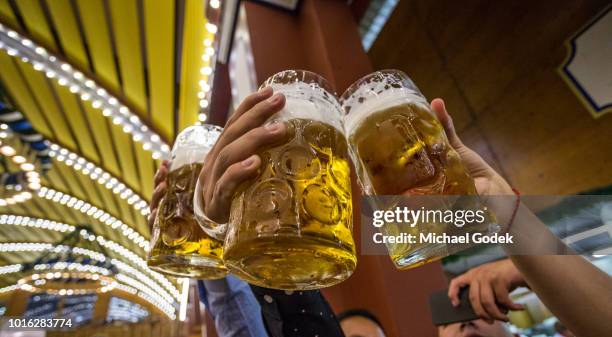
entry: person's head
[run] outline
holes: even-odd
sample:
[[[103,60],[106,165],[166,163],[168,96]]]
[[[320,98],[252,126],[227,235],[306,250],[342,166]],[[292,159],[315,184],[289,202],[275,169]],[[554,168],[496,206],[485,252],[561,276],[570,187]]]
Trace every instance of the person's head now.
[[[499,321],[494,321],[494,323],[490,324],[481,319],[471,321],[440,326],[438,329],[438,336],[441,337],[511,337],[513,336],[503,323]]]
[[[386,337],[381,323],[372,313],[364,309],[354,309],[352,310],[348,310],[338,315],[338,320],[340,323],[342,330],[346,337]]]
[[[564,326],[560,321],[556,321],[554,325],[554,328],[557,333],[565,337],[575,337],[575,335]]]

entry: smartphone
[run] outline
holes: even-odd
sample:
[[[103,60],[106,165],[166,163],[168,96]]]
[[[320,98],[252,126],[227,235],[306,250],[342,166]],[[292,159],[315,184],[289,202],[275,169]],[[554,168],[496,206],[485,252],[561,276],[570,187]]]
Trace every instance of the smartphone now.
[[[456,307],[454,307],[451,302],[447,290],[441,290],[430,295],[429,299],[429,303],[431,314],[433,324],[437,326],[450,324],[460,322],[475,320],[479,318],[474,311],[469,300],[469,287],[465,287],[460,290],[459,296],[460,304]]]

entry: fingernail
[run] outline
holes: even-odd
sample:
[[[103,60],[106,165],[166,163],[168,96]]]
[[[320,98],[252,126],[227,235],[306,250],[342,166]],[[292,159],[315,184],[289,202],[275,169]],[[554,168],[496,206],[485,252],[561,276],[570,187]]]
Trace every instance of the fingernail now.
[[[268,86],[264,87],[260,89],[259,88],[259,93],[263,94],[268,93],[272,91],[272,87]]]
[[[282,94],[278,93],[275,94],[269,98],[268,97],[268,102],[271,103],[279,103],[282,98]]]
[[[282,127],[283,126],[282,123],[276,120],[269,123],[264,126],[266,129],[267,130],[271,132],[275,132],[279,131]]]
[[[245,167],[250,167],[255,161],[256,155],[253,155],[251,156],[243,161],[242,160],[242,165]]]
[[[454,307],[458,306],[459,303],[456,301],[455,300],[451,301],[451,302]]]

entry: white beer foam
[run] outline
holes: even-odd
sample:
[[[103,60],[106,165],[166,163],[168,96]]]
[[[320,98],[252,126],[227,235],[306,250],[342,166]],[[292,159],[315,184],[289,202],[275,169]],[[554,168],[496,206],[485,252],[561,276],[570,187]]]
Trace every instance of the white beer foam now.
[[[428,102],[422,95],[414,90],[406,88],[392,88],[384,89],[385,83],[376,82],[361,86],[356,92],[343,102],[343,107],[344,111],[349,110],[345,115],[343,119],[346,134],[350,137],[366,118],[380,111],[396,106],[409,103],[420,105],[425,109],[431,112]],[[358,102],[361,97],[362,102]]]
[[[176,170],[186,165],[199,163],[203,163],[206,156],[210,151],[210,148],[183,147],[177,152],[173,153],[173,157],[171,163],[169,171],[171,172]]]
[[[275,92],[279,92],[285,95],[286,101],[284,108],[268,119],[273,120],[287,121],[293,119],[308,119],[318,121],[336,128],[339,132],[343,133],[342,118],[342,110],[334,95],[328,92],[326,97],[325,91],[317,85],[298,82],[288,84],[277,84],[275,83],[270,85]]]
[[[217,126],[207,124],[188,127],[180,132],[176,139],[175,143],[172,150],[172,159],[169,171],[173,171],[185,165],[199,163],[203,163],[207,154],[208,154],[218,139],[223,129]]]

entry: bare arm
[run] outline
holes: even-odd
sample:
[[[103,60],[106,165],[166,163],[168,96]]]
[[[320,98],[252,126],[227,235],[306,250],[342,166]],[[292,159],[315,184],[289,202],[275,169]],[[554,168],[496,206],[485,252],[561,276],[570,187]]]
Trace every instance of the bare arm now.
[[[612,330],[612,278],[594,266],[590,262],[578,255],[542,255],[548,253],[566,253],[570,250],[525,206],[521,204],[509,232],[514,235],[517,244],[504,247],[512,261],[521,273],[524,280],[540,298],[550,311],[556,315],[572,332],[581,337],[595,337],[608,336]],[[455,132],[452,121],[441,99],[434,99],[431,104],[444,128],[451,144],[461,156],[465,165],[475,179],[477,189],[480,195],[509,195],[513,193],[507,182],[488,165],[484,161],[481,157],[462,143]],[[513,207],[503,202],[493,207],[496,214],[509,219]],[[488,312],[479,301],[473,307],[483,309],[481,316],[488,319],[498,316]],[[481,293],[477,298],[492,297]]]
[[[575,255],[559,255],[525,256],[516,255],[511,258],[531,288],[554,314],[573,332],[578,336],[585,337],[596,337],[609,335],[612,331],[612,279],[581,256]]]

